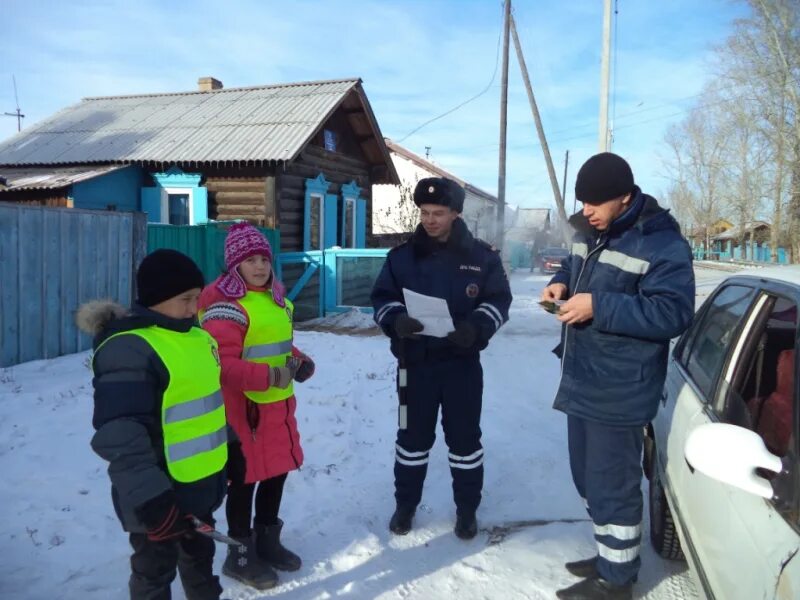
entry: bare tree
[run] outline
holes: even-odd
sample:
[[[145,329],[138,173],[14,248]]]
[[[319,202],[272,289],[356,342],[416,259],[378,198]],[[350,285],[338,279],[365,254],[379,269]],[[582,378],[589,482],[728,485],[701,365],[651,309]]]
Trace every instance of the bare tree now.
[[[419,210],[413,199],[413,193],[416,182],[412,184],[401,184],[398,186],[399,190],[399,199],[397,203],[376,211],[377,221],[383,229],[396,234],[413,232],[419,222]]]

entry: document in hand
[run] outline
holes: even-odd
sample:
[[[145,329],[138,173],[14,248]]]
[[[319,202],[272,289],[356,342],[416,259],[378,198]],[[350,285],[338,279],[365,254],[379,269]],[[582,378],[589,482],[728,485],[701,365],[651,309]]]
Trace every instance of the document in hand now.
[[[419,294],[404,287],[403,292],[407,312],[409,316],[421,322],[424,328],[421,334],[436,337],[444,337],[454,329],[446,299]]]

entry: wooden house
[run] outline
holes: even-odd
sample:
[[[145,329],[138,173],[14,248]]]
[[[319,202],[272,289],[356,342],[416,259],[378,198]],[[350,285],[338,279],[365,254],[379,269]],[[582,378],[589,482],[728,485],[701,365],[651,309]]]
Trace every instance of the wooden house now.
[[[215,220],[245,219],[280,231],[281,251],[319,250],[335,246],[364,248],[372,223],[372,185],[400,183],[360,79],[308,82],[225,89],[215,78],[200,78],[198,91],[172,93],[88,98],[0,143],[0,200],[102,210],[144,211],[149,222],[188,225]]]

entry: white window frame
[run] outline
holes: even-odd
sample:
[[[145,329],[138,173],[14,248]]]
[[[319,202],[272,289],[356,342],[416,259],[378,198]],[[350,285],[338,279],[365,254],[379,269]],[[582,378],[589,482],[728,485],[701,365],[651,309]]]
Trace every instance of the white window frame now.
[[[325,250],[325,194],[314,192],[309,193],[309,211],[313,211],[313,202],[315,198],[319,198],[319,232],[318,247],[316,251]],[[313,231],[311,225],[311,214],[309,214],[309,235],[312,235]],[[315,251],[313,247],[313,240],[309,240],[311,248],[311,251]]]
[[[182,195],[188,195],[189,225],[194,225],[195,223],[193,204],[193,188],[183,187],[163,187],[161,190],[161,223],[169,224],[169,194]]]

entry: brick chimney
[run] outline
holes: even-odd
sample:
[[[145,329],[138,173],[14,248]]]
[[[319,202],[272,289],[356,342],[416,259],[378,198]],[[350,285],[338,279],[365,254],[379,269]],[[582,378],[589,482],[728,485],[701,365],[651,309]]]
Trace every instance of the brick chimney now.
[[[202,77],[198,79],[198,90],[203,92],[208,91],[218,90],[223,88],[222,82],[213,77]]]

